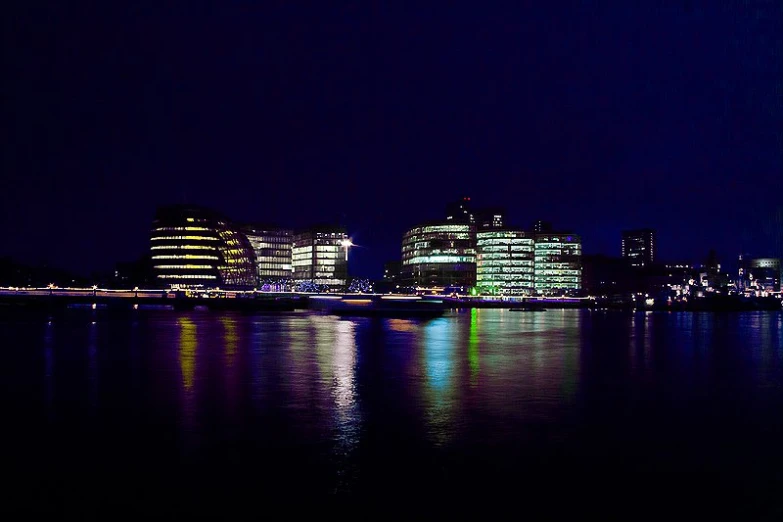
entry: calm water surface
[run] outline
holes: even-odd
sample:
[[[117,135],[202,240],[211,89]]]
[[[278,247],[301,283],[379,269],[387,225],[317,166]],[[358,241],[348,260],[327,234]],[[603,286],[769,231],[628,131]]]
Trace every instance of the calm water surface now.
[[[0,317],[0,380],[2,393],[5,485],[3,510],[49,511],[99,516],[119,512],[193,514],[264,513],[272,506],[337,508],[363,505],[457,513],[502,507],[523,514],[610,513],[635,517],[654,511],[699,516],[708,513],[776,520],[783,512],[783,313],[624,313],[550,310],[544,313],[516,313],[503,310],[471,310],[429,321],[348,319],[303,312],[278,316],[159,311],[116,312],[70,310],[56,314],[4,311]]]

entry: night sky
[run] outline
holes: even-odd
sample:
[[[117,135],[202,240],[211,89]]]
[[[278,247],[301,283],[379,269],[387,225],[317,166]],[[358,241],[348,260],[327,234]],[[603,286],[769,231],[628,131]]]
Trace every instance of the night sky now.
[[[146,251],[151,219],[157,205],[188,202],[213,207],[236,221],[275,222],[296,227],[323,222],[343,221],[359,248],[351,254],[354,274],[378,276],[384,260],[398,258],[402,231],[418,222],[443,216],[445,202],[468,194],[478,204],[506,206],[510,223],[525,226],[539,218],[582,234],[585,252],[618,255],[622,228],[656,227],[662,258],[701,261],[712,247],[725,262],[743,251],[759,256],[780,254],[783,186],[783,2],[777,1],[519,1],[503,4],[479,2],[278,2],[228,1],[212,8],[193,2],[120,7],[113,2],[19,2],[3,11],[2,152],[0,254],[31,262],[46,261],[75,271],[111,270],[115,262],[133,260]]]

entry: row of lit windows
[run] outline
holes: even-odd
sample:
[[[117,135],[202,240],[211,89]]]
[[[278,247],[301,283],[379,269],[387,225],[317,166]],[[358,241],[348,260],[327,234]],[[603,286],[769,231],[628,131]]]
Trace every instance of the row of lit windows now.
[[[153,255],[152,258],[153,260],[160,259],[160,260],[167,259],[181,259],[204,260],[219,260],[219,256],[205,255],[184,254],[182,255]]]
[[[549,242],[558,243],[566,242],[571,243],[578,243],[580,242],[578,237],[570,236],[561,237],[555,236],[551,236],[547,237],[544,236],[540,237],[536,237],[535,240],[536,244]]]
[[[456,254],[458,255],[475,254],[476,250],[470,245],[452,245],[447,248],[419,248],[407,249],[402,251],[402,257],[408,257],[422,255]]]
[[[532,240],[532,238],[526,237],[525,233],[520,231],[510,231],[481,231],[477,232],[477,239],[481,240],[484,239],[505,238],[509,238],[521,240]]]
[[[532,274],[534,271],[532,266],[495,266],[491,267],[479,267],[477,270],[477,274],[500,273]]]
[[[418,234],[452,232],[469,232],[472,227],[464,224],[448,224],[444,225],[428,225],[411,229],[408,233],[409,235]]]
[[[537,271],[561,271],[566,270],[575,271],[579,271],[582,269],[577,265],[565,263],[537,263],[533,266],[535,266]]]
[[[499,244],[489,244],[477,245],[477,249],[481,251],[509,251],[507,250],[516,251],[533,251],[534,247],[532,243],[530,244],[505,244],[507,245]]]
[[[416,256],[410,259],[402,261],[404,265],[430,264],[468,263],[475,263],[476,259],[475,256],[469,255],[460,256],[448,255],[433,255],[431,256]]]
[[[206,227],[190,226],[185,227],[159,227],[154,229],[155,232],[166,231],[213,231],[214,229]]]
[[[261,259],[255,264],[259,268],[267,268],[290,269],[292,263],[282,262],[282,263],[274,259]]]
[[[180,265],[155,265],[154,268],[156,269],[171,270],[182,269],[205,270],[213,269],[215,267],[212,265],[207,265],[185,264]]]
[[[534,243],[532,239],[504,239],[494,238],[492,239],[480,239],[476,241],[477,247],[492,246],[497,246],[520,245],[533,247]]]
[[[477,258],[481,260],[501,260],[507,262],[521,262],[523,261],[532,263],[533,257],[524,253],[484,253],[482,254],[478,254]]]
[[[473,234],[466,232],[455,231],[451,232],[430,232],[410,234],[405,235],[402,240],[410,242],[413,241],[429,241],[441,239],[441,240],[446,239],[450,240],[453,239],[473,239]]]
[[[495,280],[502,281],[533,281],[533,274],[476,274],[476,281],[491,281]]]
[[[291,244],[292,240],[291,237],[277,236],[258,236],[250,234],[246,234],[246,236],[251,243],[258,244],[270,243],[271,244]]]
[[[538,251],[550,250],[557,251],[568,251],[581,250],[581,245],[577,244],[568,244],[564,245],[552,244],[548,243],[544,244],[536,243],[535,246],[535,250]]]
[[[150,247],[153,250],[180,250],[178,249],[187,250],[208,250],[213,251],[217,248],[215,246],[193,245],[158,245]]]
[[[151,240],[154,241],[173,241],[184,240],[207,241],[218,241],[218,238],[207,236],[160,236],[156,237],[152,237]]]
[[[161,274],[156,276],[159,279],[217,279],[217,276],[208,274],[204,275],[188,274]]]

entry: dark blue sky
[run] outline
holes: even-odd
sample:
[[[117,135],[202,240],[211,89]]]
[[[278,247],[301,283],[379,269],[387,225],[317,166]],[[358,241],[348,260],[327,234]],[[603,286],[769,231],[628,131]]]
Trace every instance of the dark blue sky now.
[[[700,261],[712,247],[726,260],[742,250],[757,255],[780,254],[783,186],[783,7],[780,1],[584,2],[415,2],[224,2],[212,7],[190,3],[120,7],[113,2],[21,2],[3,12],[2,235],[0,253],[26,260],[46,260],[74,270],[111,269],[115,261],[134,259],[146,250],[149,225],[156,205],[181,202],[209,205],[238,221],[273,221],[294,226],[343,218],[359,245],[353,257],[358,274],[379,275],[383,260],[397,257],[402,231],[420,221],[441,217],[445,203],[466,193],[477,203],[507,206],[511,223],[525,225],[539,217],[582,234],[586,253],[618,254],[622,228],[656,227],[662,258]]]

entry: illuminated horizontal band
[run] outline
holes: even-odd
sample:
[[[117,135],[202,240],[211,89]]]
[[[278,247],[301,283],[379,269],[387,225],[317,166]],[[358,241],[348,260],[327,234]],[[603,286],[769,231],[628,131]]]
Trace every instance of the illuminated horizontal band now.
[[[218,241],[218,238],[206,236],[160,236],[156,237],[152,237],[151,241],[170,240],[184,240],[207,241]]]
[[[217,248],[213,246],[195,245],[159,245],[157,246],[152,246],[151,249],[154,250],[160,249],[167,250],[171,249],[200,250],[209,250],[213,251]]]
[[[153,255],[152,258],[153,260],[158,259],[181,259],[204,260],[219,260],[219,256],[205,255],[184,254],[180,255]]]
[[[157,265],[153,267],[156,269],[174,269],[172,270],[181,269],[214,269],[213,265],[207,265],[185,264],[180,265]]]
[[[213,275],[205,275],[183,274],[168,274],[164,275],[162,274],[157,276],[158,279],[217,279],[217,276]]]
[[[213,229],[205,227],[191,226],[185,227],[160,227],[152,230],[156,232],[167,231],[213,231]]]

